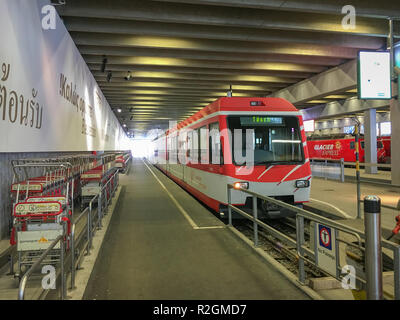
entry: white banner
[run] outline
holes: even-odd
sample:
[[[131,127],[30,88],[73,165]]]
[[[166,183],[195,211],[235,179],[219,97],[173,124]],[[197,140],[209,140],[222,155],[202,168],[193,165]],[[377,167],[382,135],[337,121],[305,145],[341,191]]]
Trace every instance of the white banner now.
[[[1,33],[0,46],[0,152],[82,151],[105,150],[131,150],[131,143],[110,107],[60,18],[53,7],[48,5],[50,1],[46,0],[0,0],[0,29]]]

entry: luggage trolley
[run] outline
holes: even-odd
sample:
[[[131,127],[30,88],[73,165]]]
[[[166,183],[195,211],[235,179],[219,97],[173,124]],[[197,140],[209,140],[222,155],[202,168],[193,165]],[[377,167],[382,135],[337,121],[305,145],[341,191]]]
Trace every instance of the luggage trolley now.
[[[81,174],[81,211],[85,208],[95,196],[99,194],[103,188],[103,187],[112,176],[115,172],[115,153],[111,154],[106,154],[100,157],[100,162],[101,164]],[[109,192],[107,192],[107,200],[109,197]],[[96,160],[95,164],[97,164]]]
[[[16,203],[13,210],[14,224],[18,256],[18,271],[17,276],[21,276],[40,256],[57,237],[61,235],[65,236],[62,241],[65,243],[64,248],[68,249],[69,245],[68,238],[70,234],[70,212],[66,197],[47,196],[41,197],[30,197],[25,201]],[[60,243],[58,243],[47,257],[42,263],[45,265],[55,265],[60,263],[61,249]],[[24,266],[27,269],[23,270]]]
[[[63,248],[68,248],[68,239],[70,232],[70,221],[72,214],[70,204],[73,200],[73,189],[74,179],[71,171],[72,165],[69,163],[62,163],[58,162],[49,163],[48,161],[35,159],[38,163],[26,159],[22,161],[12,161],[14,176],[14,180],[11,188],[11,192],[15,199],[13,203],[13,225],[10,240],[11,245],[17,245],[18,259],[18,277],[22,275],[23,267],[30,267],[59,235],[65,235],[63,243],[67,244]],[[61,248],[60,244],[57,244],[48,257],[42,264],[57,264],[60,260]],[[44,175],[36,177],[29,177],[28,169],[45,169]],[[25,179],[21,180],[21,172],[25,173]]]
[[[126,153],[118,154],[116,155],[115,164],[116,168],[118,168],[119,169],[121,173],[125,173],[129,164],[129,162],[131,159],[130,152],[124,152]]]

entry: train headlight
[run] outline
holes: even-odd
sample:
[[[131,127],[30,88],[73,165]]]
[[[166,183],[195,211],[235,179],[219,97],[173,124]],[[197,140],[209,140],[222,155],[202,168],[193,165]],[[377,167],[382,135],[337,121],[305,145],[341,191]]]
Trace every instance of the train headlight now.
[[[236,182],[233,185],[235,190],[236,189],[248,189],[249,187],[249,183],[247,182]]]
[[[310,185],[310,181],[308,180],[298,180],[295,182],[296,188],[308,188]]]

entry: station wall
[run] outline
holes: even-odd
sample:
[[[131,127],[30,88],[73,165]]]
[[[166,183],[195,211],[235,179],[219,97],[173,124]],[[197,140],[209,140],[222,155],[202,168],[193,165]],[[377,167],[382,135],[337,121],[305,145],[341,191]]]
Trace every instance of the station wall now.
[[[131,142],[117,119],[59,16],[48,0],[1,0],[0,5],[2,16],[0,23],[1,36],[0,63],[0,134],[3,138],[0,144],[0,152],[46,152],[108,150],[128,150]]]

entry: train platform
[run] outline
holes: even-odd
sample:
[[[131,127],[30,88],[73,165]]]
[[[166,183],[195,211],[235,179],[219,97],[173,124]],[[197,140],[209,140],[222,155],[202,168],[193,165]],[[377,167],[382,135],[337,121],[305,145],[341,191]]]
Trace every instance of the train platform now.
[[[379,170],[378,173],[374,174],[366,173],[364,169],[362,167],[360,170],[360,175],[361,179],[371,182],[392,184],[391,183],[391,171],[387,171]],[[355,168],[344,168],[344,172],[345,180],[350,181],[355,181],[356,179],[356,172]]]
[[[85,299],[148,299],[152,300],[165,299],[265,299],[310,299],[306,294],[253,251],[239,238],[207,209],[157,169],[141,160],[134,160],[129,175],[121,178],[121,194],[83,297]]]
[[[332,180],[328,180],[321,178],[313,178],[311,187],[310,202],[305,205],[305,208],[315,212],[322,212],[330,214],[333,218],[349,220],[357,219],[357,199],[356,184],[351,182],[343,182]],[[375,185],[367,183],[361,183],[361,199],[368,195],[375,195],[380,197],[383,205],[395,207],[400,199],[400,189],[396,187],[388,185]],[[395,226],[395,218],[400,212],[397,210],[381,207],[381,220],[383,237],[390,236],[391,231]],[[363,216],[363,207],[361,203],[361,216]],[[400,238],[398,235],[396,238]]]

